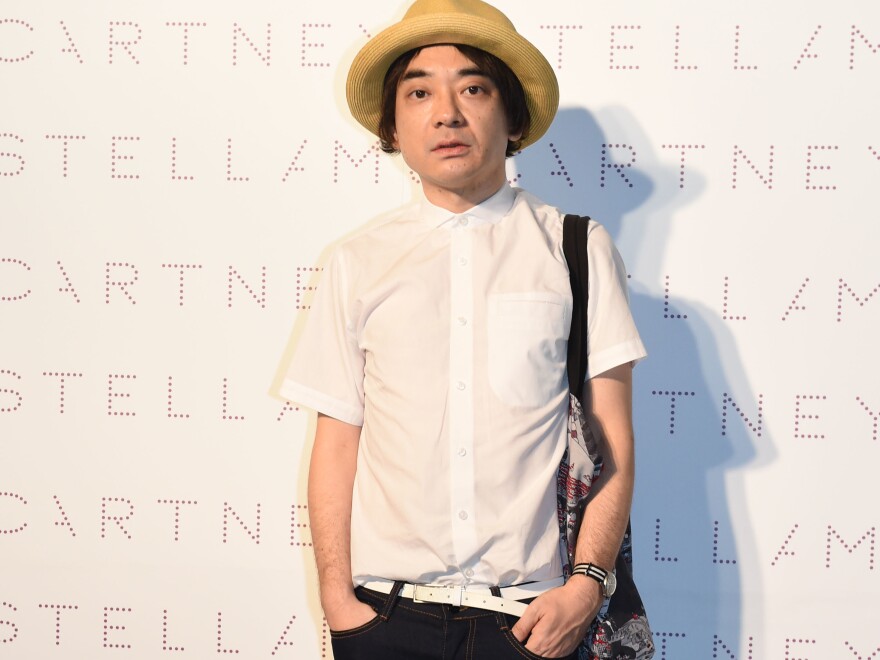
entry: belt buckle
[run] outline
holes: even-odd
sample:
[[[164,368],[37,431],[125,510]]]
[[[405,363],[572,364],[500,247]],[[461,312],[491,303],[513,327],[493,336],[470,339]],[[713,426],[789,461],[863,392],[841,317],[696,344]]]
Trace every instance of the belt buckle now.
[[[432,603],[447,604],[458,607],[461,606],[464,591],[464,587],[459,585],[444,585],[414,584],[412,601],[419,603]]]

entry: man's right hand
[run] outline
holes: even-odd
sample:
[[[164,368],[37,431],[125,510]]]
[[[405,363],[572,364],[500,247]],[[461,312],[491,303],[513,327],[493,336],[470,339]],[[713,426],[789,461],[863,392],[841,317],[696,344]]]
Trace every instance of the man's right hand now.
[[[333,606],[328,605],[324,607],[325,618],[331,631],[340,632],[355,629],[369,622],[377,616],[377,612],[370,606],[358,600],[353,593],[344,602]]]

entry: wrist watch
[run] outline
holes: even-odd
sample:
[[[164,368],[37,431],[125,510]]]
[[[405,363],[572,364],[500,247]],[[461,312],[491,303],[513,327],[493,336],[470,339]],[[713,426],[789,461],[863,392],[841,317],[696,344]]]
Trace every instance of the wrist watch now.
[[[576,564],[572,571],[572,575],[584,575],[597,581],[602,587],[604,599],[610,598],[616,590],[617,583],[615,574],[611,571],[607,571],[591,563]]]

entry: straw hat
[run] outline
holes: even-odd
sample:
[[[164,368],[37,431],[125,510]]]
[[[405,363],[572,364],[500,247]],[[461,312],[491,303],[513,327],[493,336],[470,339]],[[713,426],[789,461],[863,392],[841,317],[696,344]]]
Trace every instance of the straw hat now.
[[[552,67],[538,49],[518,33],[508,18],[497,9],[479,0],[416,0],[401,20],[372,38],[355,57],[348,74],[346,94],[350,110],[355,119],[372,133],[377,134],[381,116],[381,101],[384,78],[390,66],[399,56],[412,49],[435,44],[463,44],[478,48],[498,57],[514,72],[523,87],[531,121],[529,135],[521,142],[521,148],[534,143],[547,131],[555,115],[559,100],[558,84]]]

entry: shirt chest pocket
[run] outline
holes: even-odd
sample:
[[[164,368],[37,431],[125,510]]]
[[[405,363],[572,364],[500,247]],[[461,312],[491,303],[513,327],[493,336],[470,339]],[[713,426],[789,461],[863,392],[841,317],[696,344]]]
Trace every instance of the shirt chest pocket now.
[[[488,303],[488,374],[490,386],[500,400],[511,406],[537,407],[545,404],[555,397],[564,386],[564,378],[570,318],[567,302],[563,296],[547,292],[491,294]]]

